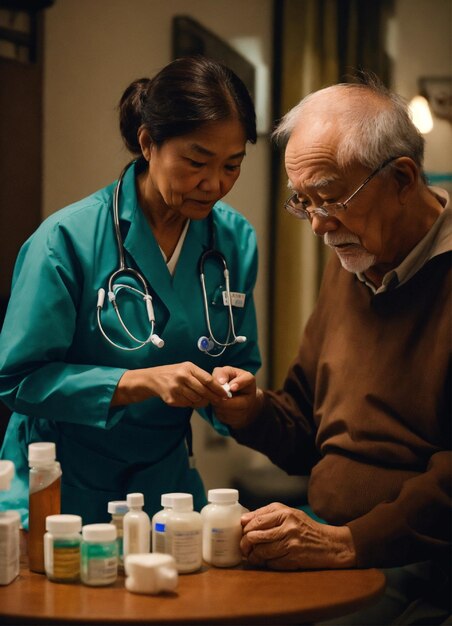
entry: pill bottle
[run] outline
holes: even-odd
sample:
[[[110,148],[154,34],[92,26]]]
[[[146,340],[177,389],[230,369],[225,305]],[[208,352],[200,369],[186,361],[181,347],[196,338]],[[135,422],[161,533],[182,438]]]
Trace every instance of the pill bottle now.
[[[242,535],[241,516],[245,510],[238,502],[239,492],[235,489],[210,489],[208,493],[208,504],[201,511],[203,522],[203,560],[216,567],[232,567],[238,565],[242,559],[240,547],[240,542]]]
[[[150,517],[142,509],[144,502],[144,497],[142,493],[131,493],[127,495],[127,503],[129,510],[125,515],[123,521],[123,542],[124,556],[134,553],[146,553],[150,552],[151,529]]]
[[[117,580],[118,560],[117,530],[115,526],[109,523],[88,524],[82,527],[81,561],[81,579],[84,584],[90,586],[105,586],[113,583]]]
[[[165,554],[154,553],[152,554],[136,554],[128,555],[125,559],[125,569],[126,575],[125,586],[127,590],[135,593],[148,594],[156,594],[164,592],[170,592],[176,589],[178,581],[178,574],[175,560],[171,555]]]
[[[82,520],[79,515],[51,515],[46,518],[46,532],[44,536],[44,553],[45,571],[48,579],[54,582],[61,582],[68,583],[80,581],[80,552]]]
[[[176,562],[176,566],[179,573],[188,573],[196,571],[201,568],[202,562],[202,519],[200,513],[193,511],[193,498],[192,494],[180,493],[175,493],[172,497],[173,508],[170,510],[166,525],[166,529],[169,549]]]
[[[169,548],[166,531],[166,524],[172,508],[172,498],[174,493],[161,494],[161,505],[163,509],[157,512],[152,519],[152,552],[163,553],[169,554],[171,552]]]
[[[28,545],[29,567],[31,571],[45,574],[43,537],[46,531],[45,526],[46,517],[52,515],[60,513],[61,493],[61,470],[60,465],[56,460],[55,442],[38,442],[28,445],[28,457],[30,469],[29,476],[29,526]]]
[[[110,513],[112,518],[110,522],[112,524],[116,527],[117,533],[118,555],[118,567],[122,570],[124,565],[123,552],[123,521],[125,514],[129,511],[127,501],[110,501],[108,504],[108,513]]]
[[[10,511],[0,511],[0,585],[5,585],[9,584],[18,576],[20,567],[20,516],[18,512],[12,510]],[[10,484],[15,472],[14,464],[8,460],[0,460],[0,490],[5,491],[10,489]]]

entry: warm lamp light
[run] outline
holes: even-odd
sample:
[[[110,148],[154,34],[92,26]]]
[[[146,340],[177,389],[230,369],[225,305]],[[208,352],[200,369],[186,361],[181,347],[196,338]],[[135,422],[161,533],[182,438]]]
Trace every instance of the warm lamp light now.
[[[417,95],[410,101],[409,106],[413,123],[422,134],[427,134],[433,129],[433,121],[430,109],[429,104],[426,98],[420,95]]]

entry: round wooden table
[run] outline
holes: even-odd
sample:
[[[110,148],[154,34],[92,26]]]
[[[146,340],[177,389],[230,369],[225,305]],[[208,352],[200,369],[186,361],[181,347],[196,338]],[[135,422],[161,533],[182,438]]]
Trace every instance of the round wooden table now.
[[[204,568],[198,573],[180,576],[177,590],[173,593],[155,596],[132,594],[125,589],[122,575],[112,587],[89,587],[78,584],[60,584],[49,582],[44,575],[36,574],[23,567],[19,577],[11,584],[0,588],[0,624],[44,623],[49,624],[161,624],[294,624],[309,623],[346,614],[372,603],[382,594],[385,586],[385,576],[378,570],[337,570],[302,572],[276,572],[254,569],[244,566],[231,569]]]

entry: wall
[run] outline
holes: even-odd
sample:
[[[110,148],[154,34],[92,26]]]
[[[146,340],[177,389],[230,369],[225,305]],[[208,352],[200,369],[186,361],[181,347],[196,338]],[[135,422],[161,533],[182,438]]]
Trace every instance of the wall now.
[[[271,70],[272,15],[271,10],[272,0],[115,0],[56,0],[55,5],[46,12],[44,119],[45,124],[43,200],[44,216],[113,180],[128,157],[120,141],[117,126],[116,104],[122,91],[133,78],[151,75],[170,60],[172,15],[188,14],[240,49],[252,40],[253,50],[247,53],[269,74]],[[452,0],[396,0],[394,20],[388,32],[388,46],[394,62],[394,89],[409,99],[416,94],[418,76],[451,75]],[[267,308],[268,238],[269,146],[268,137],[260,137],[257,146],[249,148],[241,178],[227,199],[248,217],[256,228],[260,251],[260,269],[256,294],[260,338],[265,364],[268,329]],[[263,457],[241,448],[231,441],[226,444],[199,420],[195,420],[195,450],[198,454],[198,464],[208,487],[226,483],[230,476],[248,464],[263,464]],[[434,130],[427,136],[425,165],[428,171],[452,172],[451,126],[447,121],[435,120]],[[264,82],[264,95],[269,99],[270,89]],[[266,383],[265,365],[260,376],[260,381]]]
[[[46,11],[44,82],[44,147],[43,212],[45,216],[111,182],[130,157],[122,145],[118,132],[116,106],[123,91],[133,79],[152,75],[171,60],[171,20],[173,15],[189,15],[232,44],[259,66],[260,107],[270,100],[267,78],[270,74],[272,31],[271,0],[170,0],[56,0],[54,6]],[[247,217],[256,228],[260,254],[260,265],[256,297],[260,340],[265,364],[268,329],[267,313],[269,160],[270,152],[268,136],[261,136],[255,146],[249,146],[240,179],[226,199]],[[240,472],[240,468],[260,460],[260,456],[216,435],[209,427],[196,417],[194,421],[194,439],[199,468],[206,479],[206,487],[224,486],[232,474]],[[266,371],[264,366],[258,379],[265,385]]]
[[[452,0],[397,0],[393,28],[388,46],[394,59],[394,89],[408,100],[418,93],[418,77],[452,76]],[[435,117],[433,131],[426,135],[425,160],[425,168],[427,172],[438,173],[452,173],[452,123]]]

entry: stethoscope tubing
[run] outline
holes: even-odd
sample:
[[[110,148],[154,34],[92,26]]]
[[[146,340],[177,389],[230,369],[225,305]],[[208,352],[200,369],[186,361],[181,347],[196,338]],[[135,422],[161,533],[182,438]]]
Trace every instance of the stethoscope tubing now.
[[[98,289],[97,312],[97,320],[98,326],[104,338],[114,347],[127,351],[135,351],[151,343],[160,348],[164,346],[164,341],[155,332],[155,316],[150,291],[146,279],[139,271],[126,265],[123,240],[120,229],[119,210],[119,195],[126,170],[136,162],[132,161],[124,167],[119,177],[113,193],[113,220],[119,260],[119,267],[110,276],[108,280],[108,300],[112,305],[121,326],[128,337],[139,345],[133,346],[124,346],[112,340],[105,331],[102,324],[101,315],[106,294],[104,288]],[[209,337],[200,337],[198,341],[199,349],[212,357],[220,357],[228,347],[246,341],[246,337],[236,335],[232,306],[232,299],[230,289],[229,272],[224,254],[215,249],[215,231],[212,212],[208,218],[210,222],[210,247],[201,255],[198,266],[201,284],[206,322]],[[228,331],[225,342],[220,341],[214,336],[211,325],[204,270],[204,264],[209,257],[215,258],[222,264],[225,281],[225,288],[228,310]],[[122,317],[115,296],[123,289],[128,290],[142,297],[146,306],[148,320],[150,324],[150,335],[145,339],[139,339],[128,329]],[[142,285],[143,291],[123,283],[114,283],[122,275],[131,275]],[[209,347],[203,349],[200,344],[205,340]],[[218,352],[211,352],[214,347]]]

